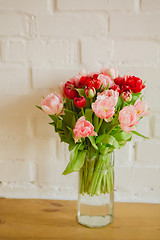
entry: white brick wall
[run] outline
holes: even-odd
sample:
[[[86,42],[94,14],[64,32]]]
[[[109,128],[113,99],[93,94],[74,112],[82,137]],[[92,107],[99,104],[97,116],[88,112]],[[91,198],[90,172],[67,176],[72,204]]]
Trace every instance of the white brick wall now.
[[[160,202],[160,89],[160,0],[72,0],[0,0],[0,117],[0,197],[37,198],[77,199],[77,173],[66,176],[61,175],[69,159],[69,153],[65,144],[61,144],[52,127],[47,124],[49,120],[46,115],[35,108],[35,104],[40,104],[41,96],[45,96],[53,89],[58,89],[58,84],[65,81],[81,70],[95,71],[108,66],[117,66],[121,74],[131,73],[140,76],[146,83],[145,98],[151,108],[150,115],[141,121],[137,129],[140,132],[150,137],[149,141],[135,137],[133,142],[128,144],[122,149],[115,152],[115,197],[117,201]]]

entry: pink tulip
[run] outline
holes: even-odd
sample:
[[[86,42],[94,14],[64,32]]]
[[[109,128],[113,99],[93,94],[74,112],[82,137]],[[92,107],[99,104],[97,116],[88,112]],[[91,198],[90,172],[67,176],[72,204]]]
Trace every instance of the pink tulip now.
[[[118,71],[116,67],[111,67],[113,68],[103,69],[102,72],[103,74],[107,74],[108,75],[113,79],[117,78],[118,76]]]
[[[96,115],[97,116],[103,119],[107,122],[111,121],[112,118],[111,118],[115,112],[115,106],[117,102],[119,94],[119,93],[113,90],[106,90],[100,94],[98,94],[97,99],[92,105],[92,108],[94,112]]]
[[[42,100],[41,105],[42,110],[49,115],[59,114],[62,113],[63,108],[63,104],[61,98],[58,94],[50,93],[52,94],[50,94],[45,98]]]
[[[134,130],[133,126],[137,124],[138,122],[137,112],[134,106],[127,106],[123,108],[119,113],[119,120],[121,128],[124,132],[129,132]]]
[[[114,101],[110,98],[111,99],[107,98],[103,97],[105,98],[102,98],[98,100],[97,100],[93,103],[92,104],[92,108],[97,117],[99,117],[105,120],[106,121],[107,121],[112,117],[115,112],[115,108],[114,105],[115,107]]]
[[[114,81],[112,81],[111,77],[109,75],[99,74],[100,75],[96,78],[101,81],[101,86],[103,83],[103,87],[106,88],[107,86],[112,87],[114,85]]]
[[[104,91],[100,94],[98,94],[97,98],[98,100],[104,97],[104,96],[107,97],[112,98],[112,99],[114,102],[114,106],[115,106],[118,100],[119,94],[120,93],[111,89],[110,90],[106,90]]]
[[[137,113],[137,116],[140,118],[145,116],[148,115],[149,111],[147,110],[149,110],[147,104],[139,99],[137,99],[134,105],[135,108]]]
[[[94,130],[94,126],[88,121],[84,119],[86,118],[83,116],[81,117],[77,120],[74,130],[73,128],[73,130],[75,137],[75,142],[76,142],[82,137],[84,138],[88,136],[97,136],[97,134]]]

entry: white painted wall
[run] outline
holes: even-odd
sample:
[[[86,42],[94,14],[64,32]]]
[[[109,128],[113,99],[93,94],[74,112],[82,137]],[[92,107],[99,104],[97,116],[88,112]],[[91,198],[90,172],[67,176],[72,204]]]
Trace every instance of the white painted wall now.
[[[41,103],[41,96],[46,96],[52,89],[56,89],[59,83],[65,81],[81,70],[86,69],[90,71],[100,70],[103,66],[117,66],[121,74],[131,73],[139,76],[146,81],[145,98],[151,109],[150,115],[140,123],[139,131],[150,137],[150,141],[136,138],[135,141],[115,153],[115,197],[117,201],[160,202],[160,0],[54,0],[0,0],[0,135],[0,197],[39,198],[77,199],[77,175],[73,174],[66,176],[61,175],[69,159],[69,154],[66,146],[60,143],[51,126],[47,125],[49,118],[33,106]]]

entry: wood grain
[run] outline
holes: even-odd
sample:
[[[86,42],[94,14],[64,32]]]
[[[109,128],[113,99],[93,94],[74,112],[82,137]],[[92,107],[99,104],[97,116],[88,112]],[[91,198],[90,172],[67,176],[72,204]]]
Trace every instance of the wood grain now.
[[[24,240],[31,239],[36,240],[38,239],[43,240],[52,239],[61,240],[66,239],[70,240],[73,239],[77,240],[81,239],[86,240],[99,240],[103,239],[108,240],[160,240],[160,204],[129,203],[115,203],[115,221],[106,227],[92,229],[81,226],[77,222],[76,215],[77,201],[71,201],[48,200],[16,199],[0,199],[0,240]]]

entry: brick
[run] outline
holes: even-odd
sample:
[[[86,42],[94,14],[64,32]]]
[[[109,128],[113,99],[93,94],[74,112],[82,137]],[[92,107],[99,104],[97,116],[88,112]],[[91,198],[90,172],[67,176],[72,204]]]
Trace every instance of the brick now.
[[[83,0],[79,1],[69,0],[58,0],[57,3],[57,9],[60,10],[66,11],[67,10],[75,10],[73,11],[80,10],[109,10],[107,9],[116,10],[132,10],[134,7],[134,1],[130,0],[120,0],[122,1],[114,0],[108,0],[110,1],[102,0],[97,1],[95,0],[89,0],[87,1]]]
[[[22,15],[15,14],[10,13],[10,14],[1,13],[0,18],[0,35],[10,35],[14,36],[19,35],[24,35],[25,29],[24,23],[24,19]]]
[[[11,64],[10,65],[6,64],[1,64],[0,71],[1,91],[3,89],[7,90],[20,89],[27,89],[29,88],[28,71],[24,66],[15,66]]]
[[[156,11],[160,10],[160,1],[158,0],[151,0],[153,1],[147,0],[141,0],[141,9],[144,10],[151,11],[156,10]]]
[[[54,127],[48,124],[49,122],[53,122],[52,121],[45,113],[44,115],[42,111],[40,117],[34,117],[32,120],[32,125],[34,129],[34,133],[36,137],[41,138],[51,138],[55,137],[56,138],[57,136],[55,132],[54,131]]]
[[[115,14],[111,14],[110,19],[110,31],[111,35],[119,38],[120,36],[123,37],[149,37],[153,38],[159,36],[160,36],[160,29],[158,24],[156,23],[160,22],[160,15],[158,14],[143,14],[145,13],[137,14],[131,14],[133,15],[126,13],[127,14],[117,13]]]
[[[76,41],[66,40],[55,40],[47,42],[43,41],[33,40],[35,41],[30,41],[28,45],[28,57],[30,61],[36,65],[36,64],[40,64],[42,65],[47,63],[45,62],[52,64],[52,65],[57,67],[61,66],[61,68],[65,67],[68,65],[72,65],[72,66],[78,63],[79,59],[78,49],[78,45]]]
[[[159,187],[160,177],[160,169],[158,168],[144,168],[144,166],[142,171],[142,168],[135,167],[133,170],[133,189],[139,191],[143,191],[144,188],[150,188]]]
[[[26,58],[25,46],[24,42],[15,42],[11,41],[10,44],[10,58],[12,62],[17,62],[22,63],[20,62],[25,62]]]
[[[5,182],[10,182],[14,181],[15,182],[19,182],[23,183],[24,182],[28,182],[35,181],[35,167],[33,163],[31,162],[18,162],[6,161],[2,161],[4,162],[0,162],[0,181]]]
[[[20,116],[16,116],[12,115],[12,117],[5,116],[4,114],[3,114],[0,119],[0,139],[17,139],[22,140],[27,138],[30,136],[29,123],[29,119],[28,119],[25,117]]]
[[[156,42],[132,40],[126,40],[122,41],[116,41],[114,42],[113,61],[117,61],[121,63],[126,63],[126,62],[138,64],[143,63],[147,64],[151,64],[155,63],[158,59],[159,51],[160,51],[159,44],[156,43]]]
[[[46,44],[47,43],[41,40],[35,40],[31,41],[28,41],[27,50],[27,55],[28,59],[31,63],[38,64],[45,64],[43,63],[47,62],[47,61]]]
[[[60,83],[60,82],[64,82],[68,80],[73,76],[76,74],[77,74],[77,70],[71,69],[73,70],[67,69],[69,70],[61,69],[57,69],[47,68],[47,69],[35,67],[32,69],[33,87],[33,88],[42,89],[49,89],[49,88],[53,89],[57,89]]]
[[[140,202],[156,203],[159,203],[160,201],[160,189],[157,187],[145,187],[142,189],[136,189],[135,194],[134,194],[136,197],[136,203],[137,201]]]
[[[115,166],[119,167],[120,166],[131,166],[133,162],[132,155],[132,151],[134,150],[133,145],[133,143],[129,143],[129,141],[123,148],[115,150],[114,152],[115,160]]]
[[[55,41],[57,40],[49,42],[49,43],[47,47],[47,58],[50,63],[55,65],[56,66],[60,66],[60,64],[62,69],[64,67],[62,66],[70,65],[74,65],[75,63],[77,64],[79,59],[78,52],[78,45],[76,41],[65,40]]]
[[[136,127],[136,131],[142,134],[147,137],[150,137],[151,135],[150,120],[151,116],[146,116],[142,119],[141,119]],[[137,136],[136,138],[140,140],[142,140],[142,138]]]
[[[66,176],[63,176],[62,174],[65,168],[64,164],[56,161],[56,159],[55,158],[53,162],[50,162],[40,163],[38,167],[38,184],[41,186],[50,186],[63,187],[63,188],[68,187],[66,188],[77,186],[77,183],[78,177],[76,173],[70,174]],[[54,170],[54,175],[53,173]]]
[[[38,24],[37,28],[40,35],[44,36],[65,37],[73,38],[74,37],[76,38],[84,36],[100,36],[107,35],[108,31],[108,18],[107,14],[103,13],[95,13],[87,14],[89,13],[65,14],[61,14],[57,13],[51,16],[38,16]]]
[[[2,60],[7,62],[11,62],[22,63],[26,61],[26,55],[25,46],[25,42],[23,41],[17,41],[6,40],[2,41]]]
[[[116,0],[109,0],[109,5],[108,3],[109,9],[114,10],[133,10],[134,8],[134,1],[132,0],[120,0],[122,1]]]
[[[86,40],[82,40],[81,45],[81,53],[82,63],[86,68],[87,69],[91,67],[92,67],[91,71],[95,70],[94,71],[96,70],[92,68],[95,67],[96,67],[98,71],[103,64],[106,64],[106,62],[110,62],[110,61],[112,54],[112,41],[104,39],[97,40],[87,39]]]
[[[154,118],[154,136],[156,137],[160,137],[160,115],[155,115]]]
[[[38,117],[42,117],[42,112],[34,106],[36,105],[40,105],[42,97],[43,96],[47,96],[48,92],[49,94],[48,90],[41,90],[41,89],[37,91],[26,91],[28,90],[20,91],[19,89],[15,90],[14,88],[9,91],[8,93],[7,89],[5,92],[2,88],[0,94],[0,105],[1,113],[7,120],[7,116],[9,120],[11,117],[19,119],[29,119],[29,122],[32,116]]]
[[[30,139],[21,139],[23,138],[17,139],[11,139],[13,138],[7,139],[8,138],[4,139],[0,139],[0,160],[25,160],[29,159],[30,161],[34,160],[35,152],[35,151],[32,147],[33,141]]]
[[[41,0],[33,0],[35,1],[29,0],[13,0],[15,1],[11,0],[0,0],[0,9],[5,10],[5,9],[9,10],[7,9],[16,10],[22,10],[31,12],[35,13],[34,12],[42,13],[47,12],[47,1]]]
[[[53,134],[53,137],[53,138],[45,139],[41,137],[33,139],[29,145],[28,143],[28,149],[30,149],[30,153],[32,153],[32,158],[35,159],[35,160],[38,166],[41,163],[50,162],[59,160],[59,161],[61,165],[61,159],[58,158],[57,144],[57,140],[56,137],[55,139]]]
[[[160,90],[155,88],[153,90],[151,89],[146,89],[146,90],[144,98],[144,102],[145,100],[148,104],[150,108],[151,112],[160,112],[160,106],[159,102]]]
[[[79,1],[69,0],[58,0],[57,3],[57,9],[60,10],[107,10],[107,1],[105,0],[98,0],[100,1],[94,0],[86,0],[88,1],[83,0]]]
[[[32,183],[21,183],[23,184],[16,182],[17,183],[11,182],[13,183],[5,183],[1,184],[0,189],[0,197],[15,198],[26,198],[30,199],[31,198],[46,199],[50,199],[69,200],[77,200],[77,186],[76,188],[70,187],[57,187],[52,185],[48,186],[39,187],[39,186]]]
[[[0,41],[0,59],[1,61],[3,56],[2,49],[2,41]]]
[[[142,142],[136,143],[136,160],[137,164],[141,163],[144,167],[144,165],[156,166],[160,166],[160,158],[158,157],[160,154],[160,141],[153,141],[153,139]]]
[[[130,167],[116,167],[115,170],[115,187],[116,191],[120,191],[119,190],[123,192],[130,191],[132,188],[132,168]]]

